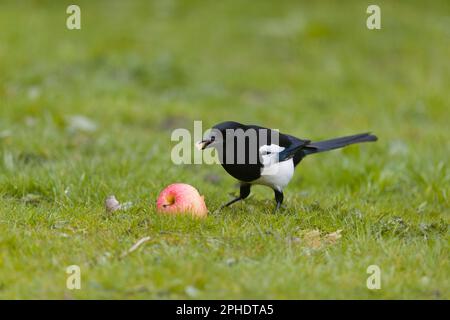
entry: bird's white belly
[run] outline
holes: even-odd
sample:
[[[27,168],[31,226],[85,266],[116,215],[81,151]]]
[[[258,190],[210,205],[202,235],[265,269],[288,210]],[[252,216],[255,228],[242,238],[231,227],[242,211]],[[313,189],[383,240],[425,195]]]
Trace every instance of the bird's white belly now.
[[[278,162],[274,163],[264,166],[261,170],[261,177],[251,182],[252,184],[256,184],[265,185],[271,187],[280,191],[287,185],[292,178],[294,173],[294,165],[292,157],[291,159],[282,162]]]

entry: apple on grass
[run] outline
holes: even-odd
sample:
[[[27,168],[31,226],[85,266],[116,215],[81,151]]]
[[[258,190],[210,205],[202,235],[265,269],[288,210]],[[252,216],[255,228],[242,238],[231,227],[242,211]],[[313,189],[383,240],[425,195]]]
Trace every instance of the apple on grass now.
[[[196,217],[206,217],[208,211],[203,196],[200,195],[196,188],[188,184],[182,183],[175,183],[166,187],[159,195],[157,201],[157,209],[158,213],[171,214],[190,214]]]

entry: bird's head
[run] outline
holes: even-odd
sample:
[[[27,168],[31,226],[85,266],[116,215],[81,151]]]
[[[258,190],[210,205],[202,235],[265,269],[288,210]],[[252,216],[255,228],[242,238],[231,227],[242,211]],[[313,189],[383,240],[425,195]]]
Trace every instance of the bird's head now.
[[[225,140],[227,130],[231,130],[244,129],[247,127],[246,126],[237,122],[230,121],[226,121],[215,125],[206,133],[203,140],[196,142],[196,146],[199,150],[203,150],[207,148],[222,146]]]

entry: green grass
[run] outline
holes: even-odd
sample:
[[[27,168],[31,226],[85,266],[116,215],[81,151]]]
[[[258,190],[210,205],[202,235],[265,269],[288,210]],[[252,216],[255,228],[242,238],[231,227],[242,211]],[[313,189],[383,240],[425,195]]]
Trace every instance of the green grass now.
[[[378,1],[382,11],[382,30],[370,31],[365,26],[367,4],[360,1],[320,1],[316,3],[293,1],[77,1],[82,10],[82,31],[69,31],[65,27],[67,1],[8,1],[0,3],[0,298],[164,298],[341,298],[450,299],[448,233],[450,185],[449,149],[450,26],[448,1]],[[186,182],[198,188],[211,211],[230,198],[228,193],[236,191],[235,181],[219,166],[194,165],[176,166],[170,160],[172,128],[183,127],[193,130],[193,120],[202,120],[205,128],[226,119],[272,127],[303,138],[320,139],[368,131],[376,132],[380,141],[305,158],[285,192],[285,210],[273,215],[273,191],[257,186],[248,200],[201,221],[183,217],[163,217],[155,214],[155,200],[162,187],[174,182]],[[107,216],[102,203],[108,194],[114,194],[122,201],[133,201],[133,208]],[[65,267],[76,263],[82,270],[82,290],[67,291]],[[366,268],[373,263],[381,268],[382,290],[368,290]],[[72,116],[84,116],[96,124],[96,131],[75,126]],[[145,235],[152,239],[122,259],[122,254]],[[325,235],[342,228],[342,237],[334,243],[327,241]],[[313,229],[321,231],[320,247],[308,238]]]

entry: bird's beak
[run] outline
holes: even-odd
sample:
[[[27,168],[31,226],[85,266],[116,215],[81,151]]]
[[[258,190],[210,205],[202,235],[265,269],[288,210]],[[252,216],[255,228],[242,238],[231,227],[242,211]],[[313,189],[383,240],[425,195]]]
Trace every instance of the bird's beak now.
[[[198,150],[203,150],[207,148],[212,142],[211,140],[201,140],[203,141],[198,141],[195,145]]]

